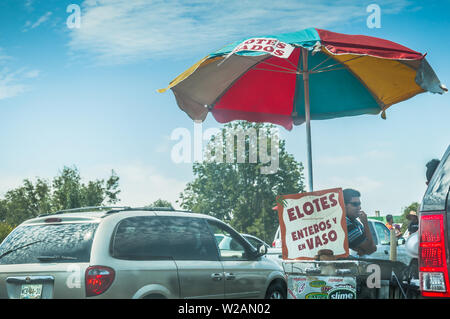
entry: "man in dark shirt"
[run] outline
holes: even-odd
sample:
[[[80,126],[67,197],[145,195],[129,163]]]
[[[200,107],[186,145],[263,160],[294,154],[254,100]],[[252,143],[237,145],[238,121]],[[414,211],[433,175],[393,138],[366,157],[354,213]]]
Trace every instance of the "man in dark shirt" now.
[[[345,189],[343,191],[346,215],[347,229],[349,244],[349,248],[355,250],[359,256],[372,254],[376,249],[369,226],[366,214],[362,210],[361,212],[360,192],[353,189]]]

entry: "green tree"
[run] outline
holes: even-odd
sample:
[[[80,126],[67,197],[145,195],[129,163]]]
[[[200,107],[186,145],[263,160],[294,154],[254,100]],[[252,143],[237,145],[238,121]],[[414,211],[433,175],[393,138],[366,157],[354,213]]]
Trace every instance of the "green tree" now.
[[[106,204],[116,204],[119,200],[117,196],[120,192],[118,186],[119,178],[112,169],[111,175],[106,182],[102,179],[93,181],[90,181],[86,184],[81,183],[81,177],[77,168],[64,167],[59,176],[54,178],[52,184],[53,188],[52,205],[53,210],[58,210],[82,207],[91,206],[100,206]]]
[[[239,121],[225,125],[221,133],[212,137],[208,144],[208,155],[205,162],[197,162],[193,164],[194,180],[186,185],[184,192],[180,194],[181,207],[196,212],[210,215],[229,223],[237,230],[243,233],[250,233],[270,242],[278,226],[278,214],[271,208],[275,205],[276,195],[300,193],[304,191],[303,176],[303,166],[285,151],[285,140],[279,140],[278,147],[275,152],[273,146],[277,143],[275,135],[269,133],[276,127],[272,125]],[[264,164],[261,155],[265,153],[260,148],[265,146],[250,135],[245,136],[245,162],[227,161],[226,156],[227,147],[232,148],[234,154],[238,157],[238,143],[231,144],[223,142],[238,129],[245,132],[257,132],[259,138],[263,133],[270,137],[267,140],[267,154],[273,159],[278,156],[278,169],[272,174],[262,173],[262,169],[270,164]],[[259,160],[255,161],[255,154],[259,155]],[[232,137],[234,141],[238,137]]]
[[[5,222],[0,222],[0,243],[4,240],[9,233],[13,230],[13,227]]]
[[[14,227],[27,219],[35,217],[41,214],[45,214],[64,209],[75,208],[89,206],[100,206],[106,204],[115,204],[118,200],[118,195],[120,191],[118,188],[119,177],[112,171],[111,175],[106,182],[102,179],[87,182],[87,184],[82,183],[80,174],[77,168],[64,167],[62,171],[50,182],[40,178],[34,183],[28,179],[23,180],[23,185],[8,191],[5,195],[4,199],[0,200],[0,220]]]
[[[160,207],[169,208],[174,209],[173,205],[168,201],[167,200],[159,199],[158,199],[151,204],[146,206],[147,207],[153,208]]]
[[[45,180],[38,178],[35,184],[28,179],[23,180],[23,185],[9,191],[5,194],[5,198],[3,202],[4,216],[4,221],[9,224],[15,226],[25,220],[39,215],[40,214],[47,212],[51,209],[51,200],[50,187]]]

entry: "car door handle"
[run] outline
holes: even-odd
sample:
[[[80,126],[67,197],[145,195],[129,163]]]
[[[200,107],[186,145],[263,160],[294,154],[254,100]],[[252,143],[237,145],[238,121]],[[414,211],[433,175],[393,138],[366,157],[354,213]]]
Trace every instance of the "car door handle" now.
[[[215,273],[211,274],[211,279],[215,281],[221,281],[223,277],[223,274],[221,273]]]
[[[225,273],[225,276],[226,280],[235,280],[236,277],[235,276],[233,273]]]

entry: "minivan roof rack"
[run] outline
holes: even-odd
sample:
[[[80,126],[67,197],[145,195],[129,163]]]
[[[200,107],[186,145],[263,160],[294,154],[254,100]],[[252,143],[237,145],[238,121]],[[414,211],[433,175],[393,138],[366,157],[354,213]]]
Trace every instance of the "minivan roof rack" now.
[[[59,210],[53,213],[39,215],[38,217],[42,217],[52,215],[67,213],[72,212],[80,212],[92,210],[106,210],[111,211],[127,209],[132,208],[128,206],[88,206],[86,207],[75,208],[69,209]]]
[[[106,214],[110,214],[115,213],[129,211],[162,211],[181,212],[192,213],[191,211],[183,210],[178,210],[171,207],[136,207],[134,208],[128,207],[125,208],[116,210],[111,210],[107,212],[106,213]]]

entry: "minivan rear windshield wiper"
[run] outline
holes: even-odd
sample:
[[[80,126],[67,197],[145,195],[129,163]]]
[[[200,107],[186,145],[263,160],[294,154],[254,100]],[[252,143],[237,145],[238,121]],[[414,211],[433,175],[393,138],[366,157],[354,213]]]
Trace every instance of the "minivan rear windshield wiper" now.
[[[9,254],[16,251],[21,249],[32,245],[41,242],[43,242],[43,240],[39,240],[17,247],[12,249],[5,252],[0,255],[0,259]]]
[[[79,258],[69,256],[55,255],[51,256],[40,256],[36,257],[39,261],[44,262],[50,261],[63,260],[76,260]]]

